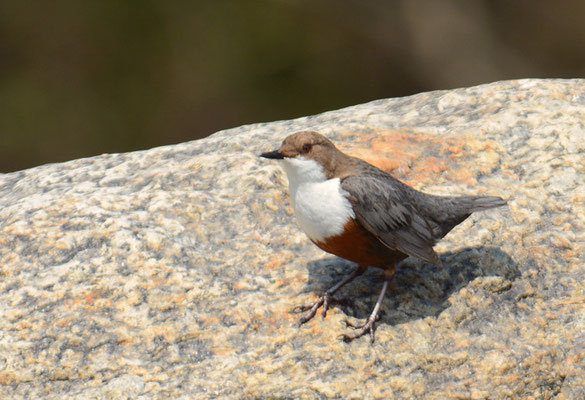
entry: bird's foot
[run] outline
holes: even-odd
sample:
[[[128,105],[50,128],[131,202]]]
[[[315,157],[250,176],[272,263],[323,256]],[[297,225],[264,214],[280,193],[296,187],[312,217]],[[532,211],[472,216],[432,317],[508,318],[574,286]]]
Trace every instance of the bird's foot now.
[[[347,327],[358,330],[355,334],[342,334],[339,338],[345,342],[348,343],[364,335],[369,332],[371,344],[375,342],[375,322],[381,318],[377,313],[376,315],[372,315],[367,319],[365,323],[361,324],[354,324],[348,320],[344,320]]]
[[[309,311],[299,319],[299,326],[307,322],[313,318],[316,314],[318,309],[323,306],[322,314],[322,318],[324,319],[329,308],[329,304],[334,300],[330,294],[326,293],[313,303],[311,303],[295,307],[292,312],[297,313],[301,313],[307,311]]]

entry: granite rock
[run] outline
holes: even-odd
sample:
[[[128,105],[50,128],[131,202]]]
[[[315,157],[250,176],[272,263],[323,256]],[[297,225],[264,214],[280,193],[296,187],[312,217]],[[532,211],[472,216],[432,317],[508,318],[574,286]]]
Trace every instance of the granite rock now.
[[[256,124],[223,131],[202,140],[125,154],[109,154],[0,175],[0,398],[390,398],[585,398],[585,80],[520,80],[378,101],[296,120]],[[286,176],[275,163],[257,157],[259,153],[275,148],[289,133],[307,129],[318,130],[335,141],[343,150],[370,161],[421,190],[437,194],[494,194],[506,198],[510,206],[473,215],[436,246],[445,265],[442,269],[410,258],[401,264],[383,305],[374,346],[365,339],[346,344],[337,337],[347,329],[342,321],[366,318],[381,286],[381,271],[372,269],[340,292],[340,300],[323,320],[317,318],[298,328],[298,316],[290,312],[295,306],[315,299],[323,290],[355,267],[314,247],[295,224],[286,188]]]

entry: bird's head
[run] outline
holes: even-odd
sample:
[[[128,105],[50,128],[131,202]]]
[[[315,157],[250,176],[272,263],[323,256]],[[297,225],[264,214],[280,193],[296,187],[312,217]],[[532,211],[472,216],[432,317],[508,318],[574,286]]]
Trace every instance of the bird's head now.
[[[312,131],[303,131],[292,134],[285,138],[279,149],[259,155],[265,158],[279,160],[289,179],[290,180],[295,180],[299,182],[317,182],[326,180],[335,177],[335,171],[338,164],[338,160],[345,155],[339,151],[331,141],[319,133]]]

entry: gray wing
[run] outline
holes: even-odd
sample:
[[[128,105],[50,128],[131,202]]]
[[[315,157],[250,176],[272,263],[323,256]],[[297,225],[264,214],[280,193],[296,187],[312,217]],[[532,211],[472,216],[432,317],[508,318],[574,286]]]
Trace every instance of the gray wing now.
[[[404,188],[404,184],[388,175],[376,174],[361,176],[350,176],[342,179],[341,187],[347,192],[358,222],[385,245],[390,248],[421,259],[427,262],[440,266],[442,263],[432,247],[436,243],[431,225],[409,201]]]

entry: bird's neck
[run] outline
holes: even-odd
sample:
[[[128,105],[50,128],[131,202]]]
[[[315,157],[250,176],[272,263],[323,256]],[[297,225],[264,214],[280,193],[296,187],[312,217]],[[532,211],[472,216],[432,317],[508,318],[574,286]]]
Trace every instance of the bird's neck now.
[[[328,180],[323,168],[319,163],[314,160],[302,157],[295,158],[282,160],[281,164],[288,177],[290,191],[295,191],[300,186],[304,184],[319,183]]]

